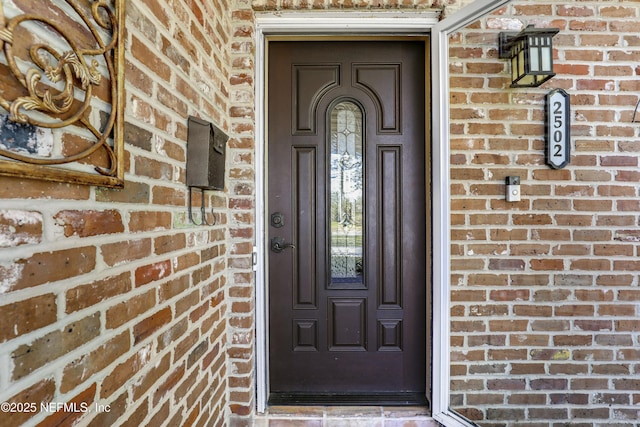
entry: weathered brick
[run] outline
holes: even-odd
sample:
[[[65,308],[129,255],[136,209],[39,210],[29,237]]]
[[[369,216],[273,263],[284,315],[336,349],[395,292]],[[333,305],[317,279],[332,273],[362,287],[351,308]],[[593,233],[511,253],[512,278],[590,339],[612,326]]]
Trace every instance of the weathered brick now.
[[[55,412],[48,416],[45,420],[38,424],[39,427],[51,427],[76,424],[80,418],[84,413],[83,408],[91,409],[95,400],[97,387],[95,383],[75,396],[70,400],[66,402],[53,402],[50,404],[61,403],[66,403],[66,405],[61,408],[54,406],[49,408]],[[69,407],[69,410],[64,409]]]
[[[189,278],[186,274],[180,277],[166,282],[160,285],[158,292],[160,302],[164,302],[181,293],[188,289],[189,285]]]
[[[570,388],[575,391],[582,390],[590,390],[607,389],[606,384],[607,380],[602,378],[575,378],[570,380]]]
[[[180,256],[177,258],[177,262],[174,262],[174,268],[176,272],[177,272],[199,265],[201,261],[200,257],[198,253],[191,252],[191,253]]]
[[[609,407],[603,407],[599,408],[571,408],[571,417],[574,419],[584,419],[593,422],[593,420],[601,419],[602,420],[608,420],[610,415]]]
[[[166,354],[162,359],[148,369],[134,384],[132,393],[135,400],[140,399],[148,389],[149,390],[169,369],[171,364],[170,361],[171,357],[170,354]]]
[[[0,308],[0,343],[33,331],[53,323],[57,320],[57,306],[54,294],[47,294],[7,304]]]
[[[150,50],[146,43],[136,36],[132,37],[131,52],[133,57],[142,64],[144,64],[147,69],[161,78],[166,81],[169,81],[172,73],[170,68],[160,57]]]
[[[196,411],[196,415],[193,418],[194,422],[197,417],[197,411],[198,413],[200,408],[197,404],[200,399],[199,399],[202,394],[207,388],[207,378],[203,378],[192,388],[189,394],[186,399],[186,408],[194,408],[194,411]],[[243,388],[248,388],[247,386]]]
[[[509,258],[511,259],[490,259],[489,262],[489,267],[488,265],[489,270],[506,270],[513,271],[524,270],[525,266],[525,261],[521,259]]]
[[[106,410],[97,413],[95,417],[91,421],[88,425],[90,427],[98,427],[108,425],[114,425],[119,418],[123,415],[125,411],[127,406],[126,397],[126,393],[122,393],[118,398],[112,401],[108,405],[108,411]]]
[[[489,321],[489,328],[492,332],[496,332],[500,331],[507,332],[524,331],[527,329],[528,321],[524,320],[507,320],[495,321],[491,320],[493,321]]]
[[[209,301],[206,301],[198,307],[194,308],[189,315],[189,318],[192,323],[196,323],[199,320],[206,314],[208,309],[210,305]]]
[[[178,322],[173,324],[172,326],[159,336],[157,341],[158,349],[159,350],[166,348],[171,345],[175,342],[184,334],[185,334],[188,328],[188,320],[184,318]]]
[[[185,375],[185,367],[184,362],[178,366],[174,368],[161,384],[156,388],[154,392],[153,399],[154,404],[156,404],[164,398],[170,391],[176,387],[176,386]]]
[[[595,337],[595,343],[600,346],[619,347],[628,347],[633,346],[633,336],[626,334],[619,333],[615,334],[597,334]]]
[[[537,305],[517,305],[513,307],[513,312],[516,316],[531,317],[550,317],[553,311],[553,307],[542,305],[535,304]]]
[[[189,376],[187,376],[177,388],[174,393],[173,399],[176,401],[181,401],[188,393],[192,388],[196,382],[198,377],[198,373],[195,369]]]
[[[586,331],[611,331],[613,327],[613,323],[612,320],[596,319],[592,319],[586,320],[580,319],[575,321],[575,326],[581,330]]]
[[[120,233],[124,231],[124,227],[120,212],[115,210],[101,211],[87,210],[89,211],[77,211],[65,210],[57,213],[54,217],[56,224],[62,226],[66,237],[76,235],[80,237],[86,237],[107,234]]]
[[[42,213],[35,211],[9,210],[0,210],[0,248],[6,248],[24,245],[38,244],[42,241],[43,227],[43,222]]]
[[[559,394],[551,393],[550,396],[551,404],[557,405],[558,404],[566,404],[583,405],[588,404],[589,400],[589,396],[588,394],[572,392],[564,392],[566,393]]]
[[[142,341],[161,328],[166,325],[171,321],[172,317],[171,308],[166,307],[136,324],[133,328],[134,344],[136,344]]]
[[[568,386],[568,380],[564,379],[550,378],[552,379],[546,378],[541,379],[534,379],[530,380],[530,386],[532,390],[565,390]]]
[[[117,390],[124,384],[132,378],[145,366],[149,363],[152,353],[149,346],[145,346],[125,361],[116,366],[108,376],[102,381],[100,389],[102,398],[108,397]]]
[[[114,276],[85,285],[81,285],[71,289],[66,292],[66,307],[65,311],[69,313],[77,311],[94,305],[104,300],[124,293],[128,291],[132,288],[130,273],[123,273],[117,276]]]
[[[557,335],[553,337],[553,344],[560,347],[575,346],[585,347],[593,345],[593,337],[590,335],[583,335],[574,334],[570,335]]]
[[[133,212],[130,214],[129,231],[133,233],[147,231],[152,231],[170,228],[171,224],[171,214],[167,212],[141,211],[139,212]]]
[[[48,199],[71,200],[87,200],[90,195],[90,187],[83,185],[76,185],[68,183],[62,183],[42,181],[26,180],[22,178],[6,177],[2,178],[3,183],[0,187],[0,198],[5,199]]]
[[[27,259],[18,260],[15,264],[6,270],[9,272],[4,286],[8,290],[17,290],[66,279],[90,272],[94,270],[96,263],[96,248],[89,246],[50,252],[37,253]]]
[[[55,360],[65,354],[94,339],[99,335],[101,325],[99,312],[73,323],[67,324],[63,329],[48,333],[42,337],[35,340],[29,344],[25,344],[20,346],[15,350],[11,354],[14,366],[12,377],[15,381],[29,374],[35,370]]]
[[[27,403],[32,404],[36,404],[37,411],[2,411],[0,419],[5,426],[15,426],[22,425],[28,420],[40,412],[41,405],[46,405],[53,401],[56,387],[54,378],[45,378],[26,388],[17,394],[6,400],[6,403],[18,405]]]
[[[474,335],[468,337],[468,347],[476,347],[488,345],[489,346],[504,346],[506,343],[506,335]]]
[[[147,257],[151,254],[151,239],[139,239],[137,240],[129,240],[121,242],[106,244],[101,246],[100,251],[104,260],[108,265],[113,267],[118,265]]]
[[[573,357],[575,360],[582,361],[586,360],[589,361],[613,361],[614,353],[610,350],[587,349],[589,350],[573,350]]]
[[[148,416],[149,407],[148,398],[145,398],[133,411],[125,422],[120,425],[123,427],[137,427],[143,425],[143,420]]]
[[[189,349],[193,348],[198,340],[199,334],[197,330],[190,333],[186,336],[179,342],[178,342],[174,351],[174,363],[177,361],[189,351]]]
[[[136,182],[132,180],[128,180],[124,188],[120,189],[114,189],[100,188],[96,189],[96,201],[102,202],[121,203],[130,203],[145,204],[149,202],[150,196],[149,184],[141,182]]]
[[[541,375],[546,373],[545,363],[532,363],[516,362],[511,364],[511,375]]]
[[[91,376],[105,368],[120,356],[128,351],[130,347],[129,331],[126,331],[108,340],[104,344],[87,354],[82,356],[66,365],[62,373],[62,380],[60,389],[63,393],[71,390],[86,380]]]
[[[155,186],[152,190],[152,203],[156,204],[163,205],[186,206],[186,192],[183,188],[179,188],[165,187]]]
[[[195,305],[199,303],[200,299],[199,293],[196,289],[196,291],[192,291],[176,302],[175,307],[176,316],[179,316],[188,311],[192,309]]]
[[[131,297],[126,301],[121,302],[109,308],[106,313],[106,328],[113,329],[141,315],[155,306],[156,303],[155,290],[150,290],[142,294]]]
[[[526,360],[527,358],[527,353],[525,349],[514,349],[511,348],[507,349],[488,349],[488,359],[491,360],[511,361]]]
[[[491,291],[489,296],[491,301],[524,301],[529,300],[530,295],[530,291],[522,289],[520,290],[499,290]]]
[[[154,254],[160,255],[186,248],[186,235],[182,234],[178,234],[167,236],[161,236],[157,237],[154,241]]]
[[[172,272],[171,262],[167,260],[144,266],[137,268],[134,273],[135,277],[135,286],[137,287],[142,286],[151,282],[156,281],[169,276]]]
[[[564,305],[558,306],[554,308],[554,312],[555,316],[579,316],[586,317],[593,316],[595,310],[592,305],[584,305],[575,304],[571,305]]]
[[[569,410],[565,408],[554,408],[544,407],[542,408],[530,408],[528,411],[529,418],[535,420],[563,420],[568,418]]]
[[[487,390],[524,390],[526,386],[526,381],[523,379],[491,379],[487,381],[486,386]]]

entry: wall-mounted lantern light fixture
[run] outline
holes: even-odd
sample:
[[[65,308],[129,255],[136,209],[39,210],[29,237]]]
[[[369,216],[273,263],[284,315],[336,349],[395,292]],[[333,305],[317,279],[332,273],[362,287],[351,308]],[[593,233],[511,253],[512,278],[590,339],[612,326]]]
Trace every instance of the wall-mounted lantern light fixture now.
[[[499,58],[511,60],[511,76],[512,82],[511,87],[537,87],[554,76],[553,67],[553,56],[552,37],[560,31],[556,28],[535,28],[531,24],[518,33],[512,32],[501,32],[499,36]]]

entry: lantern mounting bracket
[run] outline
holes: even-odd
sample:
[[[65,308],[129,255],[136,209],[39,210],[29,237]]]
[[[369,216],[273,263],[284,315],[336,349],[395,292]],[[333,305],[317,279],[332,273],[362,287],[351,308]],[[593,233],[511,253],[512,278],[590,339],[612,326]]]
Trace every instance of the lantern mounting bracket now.
[[[499,35],[499,59],[507,59],[511,58],[511,46],[513,42],[520,34],[520,32],[500,32]]]

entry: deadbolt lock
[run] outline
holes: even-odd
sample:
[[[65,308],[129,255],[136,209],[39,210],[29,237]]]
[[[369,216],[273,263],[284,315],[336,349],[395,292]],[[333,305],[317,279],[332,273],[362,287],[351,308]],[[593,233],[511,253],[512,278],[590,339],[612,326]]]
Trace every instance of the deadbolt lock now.
[[[276,212],[271,215],[271,225],[276,228],[280,228],[284,226],[285,222],[283,214],[279,212]]]

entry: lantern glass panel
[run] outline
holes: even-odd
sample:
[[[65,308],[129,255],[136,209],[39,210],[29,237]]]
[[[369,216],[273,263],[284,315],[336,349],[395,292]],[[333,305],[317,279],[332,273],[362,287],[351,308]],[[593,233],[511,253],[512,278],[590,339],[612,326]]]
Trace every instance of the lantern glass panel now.
[[[536,80],[535,79],[536,76],[527,74],[528,75],[523,75],[522,78],[516,83],[520,86],[533,86]]]
[[[518,71],[517,76],[521,76],[525,74],[525,57],[524,42],[520,42],[518,45],[518,54],[517,52],[518,60]]]
[[[536,46],[531,46],[529,55],[530,61],[530,72],[538,72],[540,71],[539,48]]]
[[[547,46],[543,46],[541,51],[542,55],[542,70],[548,72],[552,72],[552,51],[550,45],[545,45]]]

